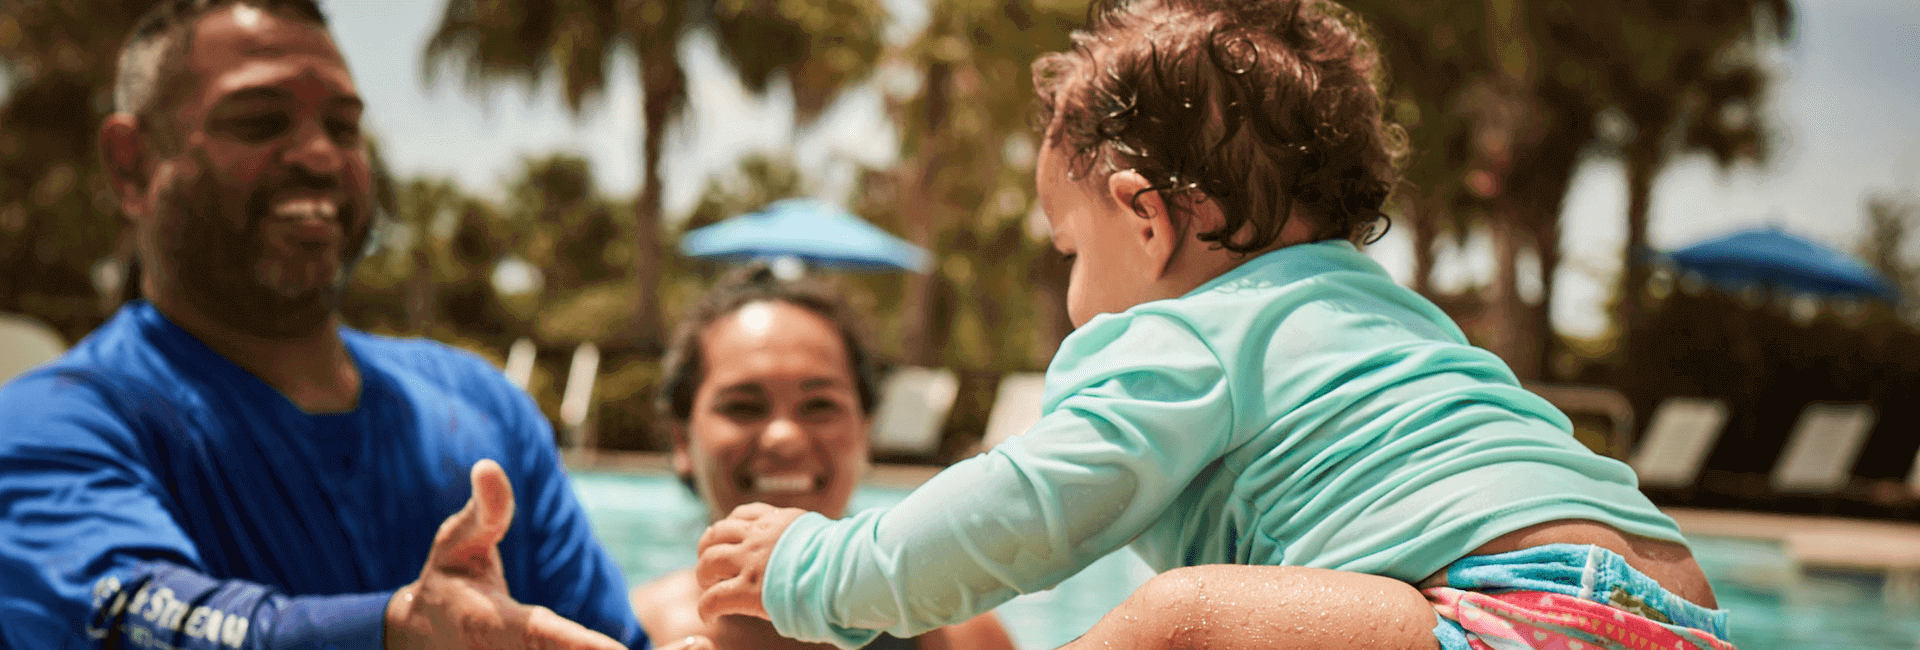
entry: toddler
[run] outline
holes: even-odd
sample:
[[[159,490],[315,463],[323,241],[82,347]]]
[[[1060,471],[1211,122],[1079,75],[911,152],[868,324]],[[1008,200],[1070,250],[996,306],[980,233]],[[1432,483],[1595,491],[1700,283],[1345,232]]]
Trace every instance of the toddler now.
[[[1089,635],[1146,646],[1206,641],[1211,647],[1597,647],[1727,648],[1725,619],[1674,523],[1639,493],[1630,469],[1575,442],[1565,415],[1523,388],[1497,356],[1472,346],[1439,308],[1400,286],[1355,247],[1378,227],[1404,145],[1400,131],[1382,121],[1377,57],[1355,15],[1325,0],[1101,2],[1071,50],[1037,60],[1034,80],[1047,122],[1035,177],[1056,248],[1072,260],[1068,304],[1075,327],[1048,369],[1044,416],[1028,433],[941,472],[894,507],[840,519],[758,504],[743,506],[704,535],[698,573],[704,615],[747,614],[768,618],[782,635],[856,648],[882,629],[900,637],[965,620],[1017,595],[1047,589],[1123,545],[1164,573]]]

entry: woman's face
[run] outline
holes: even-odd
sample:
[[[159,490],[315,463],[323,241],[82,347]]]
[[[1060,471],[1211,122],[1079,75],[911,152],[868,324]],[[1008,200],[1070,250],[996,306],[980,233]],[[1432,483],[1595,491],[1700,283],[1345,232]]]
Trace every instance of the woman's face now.
[[[835,518],[841,516],[869,461],[867,422],[842,336],[832,322],[802,307],[782,302],[752,303],[710,324],[699,338],[704,376],[695,393],[692,412],[675,446],[676,470],[691,475],[715,520],[746,503],[761,502],[816,511]]]

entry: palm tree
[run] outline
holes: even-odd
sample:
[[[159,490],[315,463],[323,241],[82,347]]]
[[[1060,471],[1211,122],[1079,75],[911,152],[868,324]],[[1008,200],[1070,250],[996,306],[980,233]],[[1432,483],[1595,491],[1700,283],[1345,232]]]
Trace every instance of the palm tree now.
[[[1552,3],[1491,0],[1480,3],[1351,0],[1351,4],[1372,22],[1395,78],[1390,95],[1406,108],[1414,151],[1400,205],[1415,231],[1416,287],[1425,290],[1435,232],[1448,229],[1461,238],[1476,220],[1494,233],[1497,276],[1481,308],[1491,331],[1488,343],[1524,377],[1544,377],[1554,344],[1548,314],[1558,262],[1561,206],[1577,165],[1592,153],[1619,155],[1629,161],[1629,250],[1643,249],[1647,199],[1653,177],[1671,155],[1705,149],[1724,164],[1764,154],[1764,129],[1757,120],[1766,79],[1751,54],[1761,37],[1762,14],[1788,18],[1787,0],[1692,0],[1683,3],[1625,0],[1609,3]],[[1536,251],[1543,292],[1540,304],[1529,307],[1518,300],[1516,262],[1525,247]],[[1616,151],[1595,132],[1608,111],[1619,111],[1641,135]],[[1629,263],[1628,287],[1644,285],[1644,267]]]
[[[631,270],[637,301],[624,338],[629,346],[657,348],[662,329],[657,294],[660,277],[662,180],[659,171],[665,131],[687,103],[687,78],[676,49],[682,36],[692,29],[709,29],[749,89],[763,92],[779,73],[793,85],[798,121],[809,124],[843,88],[868,75],[878,54],[883,13],[876,0],[834,0],[800,3],[771,0],[451,0],[425,53],[430,76],[438,63],[464,62],[467,86],[477,92],[504,81],[520,81],[531,89],[556,72],[569,109],[578,114],[586,100],[607,88],[607,63],[625,47],[636,56],[643,93],[642,184],[634,210],[634,260]]]
[[[1788,0],[1691,0],[1684,2],[1634,2],[1627,7],[1636,20],[1586,21],[1611,41],[1611,52],[1634,56],[1633,65],[1613,67],[1606,81],[1608,98],[1631,120],[1634,132],[1619,154],[1625,164],[1629,197],[1623,280],[1616,315],[1624,350],[1632,351],[1626,341],[1644,310],[1649,209],[1653,181],[1671,160],[1688,152],[1705,151],[1723,168],[1740,161],[1764,161],[1768,152],[1767,132],[1760,108],[1769,80],[1759,60],[1760,51],[1771,43],[1791,37],[1793,12]]]
[[[927,30],[893,56],[900,67],[921,72],[920,92],[895,100],[892,110],[902,134],[903,160],[899,167],[899,213],[908,239],[941,255],[952,254],[964,262],[908,277],[903,308],[903,361],[914,364],[981,365],[987,357],[999,357],[998,365],[1014,365],[1022,346],[1004,340],[978,346],[980,354],[957,353],[952,347],[955,322],[982,323],[976,334],[989,329],[1011,336],[1032,336],[1043,360],[1070,328],[1064,313],[1065,271],[1052,263],[1049,247],[1004,233],[1006,225],[1027,215],[1034,199],[1031,161],[1016,160],[1034,149],[1030,63],[1042,53],[1068,48],[1068,35],[1085,20],[1086,4],[1076,0],[935,0]],[[1031,294],[1041,327],[1019,332],[999,331],[1010,317],[1005,297]],[[989,275],[1017,279],[1010,286],[990,281]]]

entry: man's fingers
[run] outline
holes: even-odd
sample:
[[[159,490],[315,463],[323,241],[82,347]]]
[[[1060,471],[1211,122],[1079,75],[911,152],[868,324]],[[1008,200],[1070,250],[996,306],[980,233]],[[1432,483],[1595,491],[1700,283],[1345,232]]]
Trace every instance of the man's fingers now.
[[[504,536],[512,520],[515,507],[511,486],[504,472],[496,462],[490,459],[483,459],[474,465],[470,473],[472,495],[464,508],[448,518],[439,529],[430,556],[431,566],[463,573],[472,573],[491,569],[496,546]]]
[[[510,483],[503,469],[493,459],[483,459],[475,463],[470,473],[473,494],[472,501],[479,504],[483,529],[493,534],[492,542],[497,543],[504,535],[511,522],[515,509],[514,497]]]
[[[627,650],[624,645],[609,637],[565,618],[544,607],[531,607],[526,620],[525,640],[523,647],[538,650]]]

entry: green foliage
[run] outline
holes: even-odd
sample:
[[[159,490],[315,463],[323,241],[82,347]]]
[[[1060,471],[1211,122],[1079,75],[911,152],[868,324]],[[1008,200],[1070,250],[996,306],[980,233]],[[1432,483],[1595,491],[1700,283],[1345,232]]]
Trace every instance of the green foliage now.
[[[1084,2],[946,0],[932,3],[930,24],[918,38],[895,53],[888,66],[918,78],[918,91],[894,97],[892,109],[901,136],[904,160],[893,173],[871,176],[867,194],[857,201],[856,211],[935,252],[936,273],[907,278],[901,318],[903,362],[969,368],[1023,369],[1042,368],[1069,327],[1064,316],[1065,268],[1038,229],[1028,229],[1035,205],[1032,163],[1038,139],[1031,122],[1034,106],[1030,64],[1041,54],[1068,48],[1070,34],[1085,18]]]
[[[1757,53],[1790,34],[1792,11],[1786,0],[1720,0],[1587,2],[1490,0],[1480,2],[1348,0],[1373,27],[1392,77],[1390,115],[1408,126],[1412,150],[1405,185],[1396,196],[1396,218],[1414,230],[1416,288],[1426,290],[1436,239],[1447,233],[1462,241],[1472,229],[1486,227],[1495,238],[1496,281],[1471,302],[1467,328],[1489,333],[1488,343],[1525,377],[1545,376],[1556,351],[1546,309],[1552,300],[1559,249],[1561,207],[1577,166],[1593,155],[1618,156],[1629,169],[1628,251],[1644,246],[1650,181],[1671,157],[1703,151],[1723,165],[1766,157],[1766,128],[1759,108],[1768,84]],[[1521,249],[1535,250],[1545,290],[1540,305],[1521,304],[1514,281]],[[1629,264],[1629,286],[1644,286],[1644,266]]]
[[[601,197],[585,160],[565,155],[529,159],[501,202],[479,198],[443,179],[395,181],[384,245],[359,267],[347,305],[349,321],[377,331],[435,336],[498,357],[515,336],[534,336],[543,353],[530,390],[552,410],[573,344],[592,339],[606,347],[600,418],[612,445],[657,444],[645,398],[658,371],[647,322],[680,313],[703,293],[718,269],[668,253],[660,226],[660,138],[687,99],[676,44],[690,30],[709,30],[748,87],[760,92],[783,79],[792,85],[802,125],[816,117],[842,89],[882,69],[903,158],[896,168],[864,171],[850,210],[933,251],[937,261],[931,275],[834,275],[856,307],[872,315],[877,349],[889,361],[956,367],[975,374],[1042,368],[1069,327],[1064,314],[1065,267],[1051,250],[1034,206],[1031,62],[1042,53],[1066,49],[1086,10],[1084,0],[931,0],[926,30],[896,47],[882,43],[883,11],[877,0],[451,0],[425,53],[429,78],[452,63],[475,91],[508,81],[532,88],[553,77],[574,110],[606,89],[611,58],[627,51],[638,59],[645,98],[641,193],[630,201]],[[1765,158],[1767,76],[1757,53],[1790,33],[1792,11],[1786,0],[1623,0],[1583,3],[1554,0],[1349,0],[1372,27],[1391,75],[1389,115],[1409,129],[1408,185],[1396,195],[1395,221],[1415,231],[1417,254],[1430,254],[1433,240],[1498,221],[1517,247],[1536,247],[1548,280],[1557,261],[1558,215],[1574,167],[1590,155],[1619,156],[1648,180],[1673,156],[1702,151],[1724,164]],[[97,263],[127,255],[113,198],[92,154],[94,130],[106,112],[113,54],[133,19],[151,2],[72,1],[0,3],[0,64],[12,86],[0,111],[0,309],[41,316],[77,339],[105,315],[92,278]],[[684,227],[697,227],[819,188],[789,158],[756,155],[743,161],[737,178],[713,181]],[[1911,220],[1911,201],[1869,204],[1878,245]],[[539,290],[501,296],[492,279],[504,261],[537,269]],[[1875,252],[1896,277],[1914,280],[1892,252]],[[1645,206],[1627,216],[1631,232],[1645,232]]]
[[[1910,191],[1905,193],[1881,192],[1871,194],[1863,201],[1867,230],[1859,247],[1866,261],[1889,281],[1902,301],[1895,311],[1910,323],[1920,323],[1920,265],[1904,252],[1914,243],[1911,237],[1916,227],[1920,227],[1920,197]]]
[[[557,72],[568,106],[577,113],[586,99],[605,90],[607,63],[622,50],[637,56],[644,97],[641,151],[643,171],[640,193],[631,208],[633,228],[629,229],[632,256],[644,262],[661,256],[661,181],[659,172],[664,132],[687,102],[685,73],[676,46],[687,30],[709,29],[748,87],[762,93],[777,73],[785,76],[794,91],[798,121],[809,124],[844,87],[869,75],[876,57],[884,13],[876,0],[828,0],[820,3],[789,0],[451,0],[425,52],[429,83],[441,63],[464,63],[466,85],[477,93],[500,81],[518,81],[531,91],[550,73]],[[665,269],[655,263],[628,264],[636,295],[620,343],[644,349],[657,345],[661,327],[657,296]]]
[[[722,49],[749,89],[763,94],[777,72],[783,74],[794,90],[797,119],[802,126],[818,117],[839,91],[869,76],[879,56],[885,11],[876,0],[718,0],[713,8],[713,31],[726,46]]]
[[[108,258],[125,254],[117,205],[92,149],[95,129],[110,109],[114,54],[134,18],[154,3],[77,0],[66,2],[0,2],[0,68],[8,85],[0,111],[0,310],[30,314],[50,323],[74,341],[101,322],[117,301],[100,297],[94,282],[95,268],[119,268]]]
[[[804,179],[796,162],[789,156],[776,156],[761,152],[747,154],[737,164],[737,173],[730,177],[712,177],[681,228],[682,234],[742,214],[750,213],[772,202],[782,199],[804,196],[814,189],[808,185],[811,179]]]

